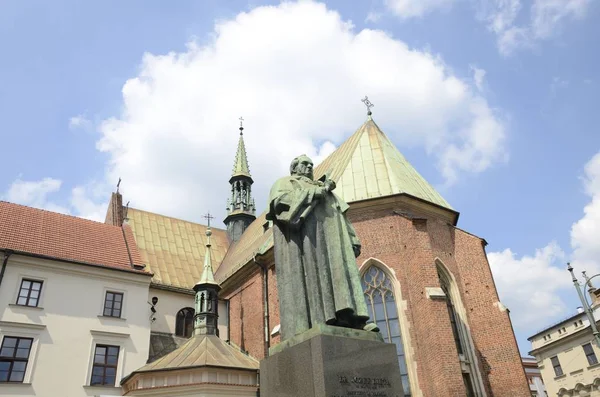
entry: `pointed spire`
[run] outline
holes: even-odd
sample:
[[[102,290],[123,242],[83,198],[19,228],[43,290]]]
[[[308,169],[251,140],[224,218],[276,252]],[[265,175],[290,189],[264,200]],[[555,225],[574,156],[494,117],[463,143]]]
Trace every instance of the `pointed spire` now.
[[[210,220],[214,218],[208,213],[205,217],[208,221],[206,233],[207,238],[203,272],[201,278],[194,287],[196,293],[195,300],[194,331],[195,335],[218,335],[218,294],[221,286],[215,281],[212,267],[211,256],[211,245],[210,238],[212,234],[210,226]]]
[[[242,175],[250,177],[250,172],[247,157],[245,145],[243,137],[243,119],[244,118],[240,117],[240,128],[239,126],[240,134],[233,170],[232,177]]]
[[[208,221],[208,226],[205,233],[207,237],[205,256],[204,261],[203,272],[200,281],[195,285],[211,284],[218,285],[215,280],[213,271],[212,267],[211,254],[211,243],[210,239],[212,232],[210,226],[210,220],[214,218],[209,214],[204,216]]]

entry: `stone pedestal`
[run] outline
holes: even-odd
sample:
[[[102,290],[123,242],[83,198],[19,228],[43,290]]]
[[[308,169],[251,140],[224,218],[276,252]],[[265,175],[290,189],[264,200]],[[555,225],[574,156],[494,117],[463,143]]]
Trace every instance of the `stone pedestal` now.
[[[382,342],[380,334],[376,333],[323,325],[319,325],[270,349],[270,356],[260,362],[260,397],[404,397],[395,345]]]

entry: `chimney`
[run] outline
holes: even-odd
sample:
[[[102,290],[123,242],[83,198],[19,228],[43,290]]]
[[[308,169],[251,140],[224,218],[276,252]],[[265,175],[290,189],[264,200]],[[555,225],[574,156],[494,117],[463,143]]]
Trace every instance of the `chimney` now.
[[[105,220],[105,223],[108,224],[121,227],[123,225],[124,217],[124,212],[122,202],[122,197],[121,193],[117,191],[112,193],[110,202],[109,203]]]

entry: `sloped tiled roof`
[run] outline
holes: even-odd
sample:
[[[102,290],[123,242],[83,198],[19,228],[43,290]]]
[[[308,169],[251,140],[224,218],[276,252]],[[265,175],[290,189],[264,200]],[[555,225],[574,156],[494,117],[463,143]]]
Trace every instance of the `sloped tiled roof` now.
[[[441,195],[415,170],[370,117],[367,121],[351,136],[320,164],[315,168],[314,175],[316,180],[325,174],[337,183],[335,193],[349,203],[356,201],[399,194],[407,194],[453,211],[451,207]],[[272,229],[264,231],[263,225],[266,221],[264,212],[247,228],[239,241],[232,246],[215,275],[218,281],[222,283],[256,254],[265,253],[272,245]]]
[[[206,250],[206,226],[137,209],[129,208],[127,214],[128,222],[133,232],[141,257],[154,274],[152,282],[157,284],[180,288],[191,289],[200,279],[203,269],[204,258]],[[213,271],[217,270],[218,266],[222,261],[229,246],[226,230],[211,227],[212,233],[211,244]]]
[[[263,225],[267,222],[266,217],[266,212],[262,212],[246,229],[238,241],[231,245],[223,261],[216,271],[215,276],[216,281],[221,283],[237,270],[238,268],[252,259],[254,255],[263,253],[271,247],[273,243],[271,227],[265,231]]]
[[[17,252],[42,256],[104,267],[149,274],[148,270],[134,270],[133,265],[143,265],[144,261],[136,247],[131,229],[126,225],[122,228],[85,219],[7,202],[0,200],[0,249],[9,249]]]
[[[131,374],[153,371],[180,369],[207,366],[254,370],[258,370],[259,366],[259,362],[255,359],[243,353],[239,350],[225,342],[215,335],[195,335],[177,349],[154,361],[136,370]]]

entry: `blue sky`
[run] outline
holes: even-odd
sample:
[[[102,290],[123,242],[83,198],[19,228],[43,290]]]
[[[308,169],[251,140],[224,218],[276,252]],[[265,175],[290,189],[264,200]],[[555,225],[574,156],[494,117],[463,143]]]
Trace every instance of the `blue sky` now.
[[[374,118],[414,166],[461,213],[459,227],[485,238],[502,301],[510,308],[523,355],[531,348],[525,337],[557,319],[570,314],[578,304],[564,265],[570,259],[582,269],[600,270],[594,254],[600,251],[592,241],[600,227],[594,204],[600,193],[600,167],[590,160],[600,151],[600,136],[597,132],[600,48],[591,38],[600,37],[598,2],[534,0],[444,0],[332,1],[305,7],[281,6],[279,2],[159,1],[99,2],[6,0],[0,3],[0,111],[4,171],[0,176],[0,195],[7,200],[99,219],[118,176],[123,176],[123,191],[133,206],[198,221],[207,210],[223,215],[228,178],[237,139],[237,117],[244,115],[249,158],[258,189],[265,190],[293,152],[302,149],[320,159],[347,137],[364,121],[364,109],[359,100],[367,93],[374,104]],[[448,147],[459,146],[459,156],[450,161]],[[301,90],[289,82],[295,77],[306,80]],[[468,130],[472,120],[480,120],[484,126]],[[263,152],[279,152],[270,163]],[[266,193],[256,193],[260,210]],[[572,226],[581,220],[579,229],[573,235]],[[336,42],[345,47],[338,55]],[[547,296],[550,308],[542,310]]]

